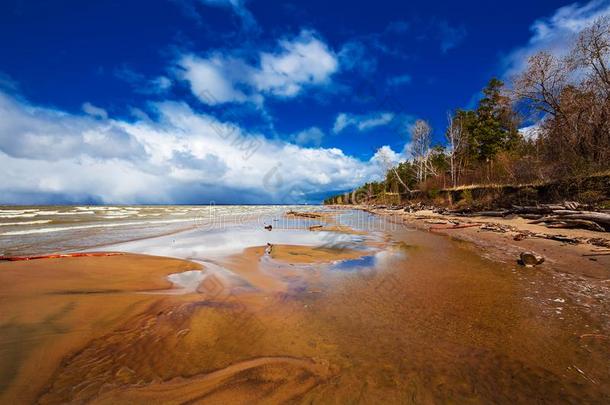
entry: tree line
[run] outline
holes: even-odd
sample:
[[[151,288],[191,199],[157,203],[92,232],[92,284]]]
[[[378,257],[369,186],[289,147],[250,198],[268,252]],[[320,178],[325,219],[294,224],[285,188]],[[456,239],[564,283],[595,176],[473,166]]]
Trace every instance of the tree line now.
[[[583,30],[572,42],[570,51],[566,55],[558,56],[546,51],[540,51],[528,59],[526,68],[507,84],[493,77],[482,91],[482,96],[475,109],[459,109],[447,114],[446,141],[443,145],[432,145],[432,127],[424,120],[417,120],[409,129],[411,141],[408,151],[410,158],[396,165],[388,163],[385,180],[368,183],[353,191],[350,198],[346,195],[333,196],[325,200],[326,204],[356,202],[348,200],[356,198],[361,200],[385,193],[407,196],[416,190],[429,191],[474,184],[518,184],[550,181],[571,176],[581,176],[607,171],[610,166],[610,17],[605,15]],[[526,131],[518,129],[527,123],[531,124]]]

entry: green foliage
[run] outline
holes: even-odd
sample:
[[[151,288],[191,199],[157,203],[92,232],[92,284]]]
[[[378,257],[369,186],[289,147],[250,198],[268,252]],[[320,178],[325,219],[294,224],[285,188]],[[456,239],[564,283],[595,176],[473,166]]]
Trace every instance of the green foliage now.
[[[454,158],[455,170],[480,175],[484,173],[488,182],[492,170],[506,177],[514,176],[509,167],[513,159],[519,159],[519,153],[534,153],[534,145],[525,141],[517,130],[518,126],[517,115],[513,110],[509,99],[502,94],[504,85],[500,80],[493,78],[482,91],[483,95],[475,110],[456,110],[451,124],[460,127],[460,142],[456,147]],[[330,204],[347,203],[360,203],[377,199],[385,201],[388,197],[385,193],[407,195],[411,190],[424,189],[428,198],[435,198],[439,193],[439,185],[446,184],[446,175],[452,171],[448,151],[442,146],[438,145],[429,150],[427,157],[427,170],[437,177],[426,185],[418,183],[416,162],[410,161],[401,162],[387,171],[383,182],[375,182],[367,183],[353,191],[348,201],[340,195],[328,198],[325,202]],[[472,203],[472,197],[467,189],[462,196],[463,203]],[[480,177],[470,177],[481,182]],[[518,170],[525,171],[527,166]]]
[[[409,189],[414,188],[417,184],[414,165],[409,161],[399,163],[395,168],[386,171],[386,177],[384,186],[384,190],[388,192],[401,193],[409,192],[402,183],[406,184]],[[400,179],[396,176],[400,176]]]
[[[503,82],[493,77],[483,91],[484,96],[479,102],[479,104],[475,112],[476,116],[476,121],[474,125],[471,129],[471,135],[476,146],[477,159],[480,161],[488,161],[494,157],[499,152],[503,150],[509,150],[518,136],[515,114],[512,110],[509,99],[502,95]]]

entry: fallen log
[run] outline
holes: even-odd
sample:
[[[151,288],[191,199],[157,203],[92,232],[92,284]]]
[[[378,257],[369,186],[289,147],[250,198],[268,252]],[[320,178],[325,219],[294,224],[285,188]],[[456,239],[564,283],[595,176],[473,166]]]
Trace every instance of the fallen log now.
[[[549,224],[546,226],[553,228],[581,228],[603,232],[610,229],[610,222],[607,224],[604,223],[605,217],[604,219],[605,214],[597,215],[590,215],[593,214],[600,214],[593,212],[589,212],[585,214],[570,214],[560,215],[544,216],[538,219],[529,222],[529,224],[538,224],[542,223]]]
[[[587,211],[570,210],[564,209],[557,209],[559,210],[554,210],[551,212],[555,215],[562,215],[577,214],[581,214]]]
[[[433,226],[428,229],[433,230],[447,230],[456,229],[467,228],[471,227],[480,226],[481,224],[476,223],[472,223],[470,224],[462,224],[450,226]]]
[[[534,220],[542,218],[543,215],[539,214],[519,214],[519,216],[525,219],[529,219]]]
[[[603,238],[591,238],[587,240],[587,243],[597,246],[605,248],[610,248],[610,240]]]
[[[564,235],[551,235],[545,234],[543,237],[547,239],[555,240],[558,241],[571,244],[579,244],[580,240],[575,238],[571,238]]]
[[[560,220],[553,221],[546,226],[550,228],[554,228],[575,229],[573,228],[585,229],[602,232],[605,232],[605,228],[601,226],[595,222],[585,220],[573,219],[564,219]]]
[[[547,207],[541,206],[523,206],[513,205],[512,208],[513,212],[519,214],[548,214],[552,213],[552,209]]]
[[[590,212],[585,211],[585,212],[577,214],[568,214],[563,217],[573,219],[578,219],[592,221],[604,226],[606,229],[610,229],[610,214],[601,213],[597,212]]]
[[[605,228],[595,222],[586,220],[576,219],[571,219],[564,217],[560,217],[555,216],[551,217],[544,217],[540,219],[528,222],[530,224],[534,224],[545,223],[547,227],[552,228],[563,228],[570,229],[579,228],[586,229],[603,232],[605,231]]]
[[[486,211],[474,212],[470,215],[477,216],[498,217],[504,217],[513,213],[509,210],[499,210],[497,211]]]

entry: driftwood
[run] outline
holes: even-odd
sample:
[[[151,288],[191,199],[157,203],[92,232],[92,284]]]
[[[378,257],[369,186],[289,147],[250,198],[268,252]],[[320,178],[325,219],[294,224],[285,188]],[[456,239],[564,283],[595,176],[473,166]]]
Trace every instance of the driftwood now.
[[[610,230],[610,215],[603,213],[588,211],[576,212],[567,210],[565,211],[554,211],[554,215],[544,216],[536,220],[529,222],[531,224],[546,223],[550,227],[577,228],[583,228],[602,232]]]
[[[580,243],[580,240],[576,238],[573,238],[562,235],[555,235],[543,234],[543,238],[554,240],[566,243],[572,244],[576,244]]]
[[[510,210],[501,210],[499,211],[482,211],[471,214],[472,215],[481,216],[498,217],[502,217],[513,214]]]
[[[495,217],[506,217],[512,215],[518,215],[526,219],[532,220],[531,224],[537,224],[542,223],[551,228],[579,228],[602,232],[610,231],[610,213],[578,209],[587,207],[575,202],[567,202],[563,204],[547,204],[532,206],[525,206],[513,205],[511,209],[492,210],[482,211],[473,211],[469,209],[453,210],[446,210],[441,213],[445,214],[472,217],[476,216]]]
[[[479,226],[482,224],[475,223],[471,223],[469,224],[465,224],[446,226],[433,226],[428,229],[432,230],[444,230],[459,229]]]
[[[542,218],[542,215],[540,214],[519,214],[519,216],[525,219],[530,219],[534,220]]]
[[[568,228],[566,229],[582,228],[597,231],[604,232],[605,228],[595,222],[589,220],[579,219],[572,219],[567,217],[557,216],[548,216],[529,222],[529,224],[535,224],[544,223],[550,228]]]
[[[592,245],[604,248],[610,248],[610,240],[603,238],[591,238],[587,240],[587,243],[592,244]]]
[[[603,224],[606,228],[610,229],[610,214],[601,213],[597,212],[592,212],[584,212],[576,214],[571,214],[565,215],[566,218],[575,219],[586,220],[595,222],[599,224]]]
[[[519,206],[513,205],[513,207],[511,211],[517,214],[549,214],[554,210],[547,206]]]
[[[604,232],[605,228],[594,222],[585,220],[573,219],[564,219],[549,223],[547,221],[547,227],[552,228],[563,228],[570,229],[579,228],[583,228],[595,231]]]

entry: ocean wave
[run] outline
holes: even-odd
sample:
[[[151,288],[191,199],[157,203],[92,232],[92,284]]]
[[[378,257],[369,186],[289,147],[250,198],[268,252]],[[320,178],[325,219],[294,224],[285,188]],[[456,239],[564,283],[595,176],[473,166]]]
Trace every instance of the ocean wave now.
[[[0,236],[10,236],[45,233],[60,232],[82,229],[116,227],[137,225],[156,224],[173,223],[188,222],[195,221],[191,218],[186,219],[175,219],[151,221],[126,222],[84,225],[78,225],[66,227],[59,227],[41,228],[28,230],[12,231],[0,233]]]
[[[51,220],[37,220],[33,221],[29,221],[15,222],[4,223],[0,223],[0,226],[13,226],[26,225],[43,224],[48,223],[53,221]]]
[[[0,218],[29,218],[33,217],[38,216],[38,213],[22,213],[18,214],[6,214],[0,215]]]
[[[82,215],[95,214],[95,212],[93,211],[63,211],[65,212],[57,211],[39,211],[39,215],[42,216],[48,215],[50,216],[55,215],[59,216],[68,215]]]

